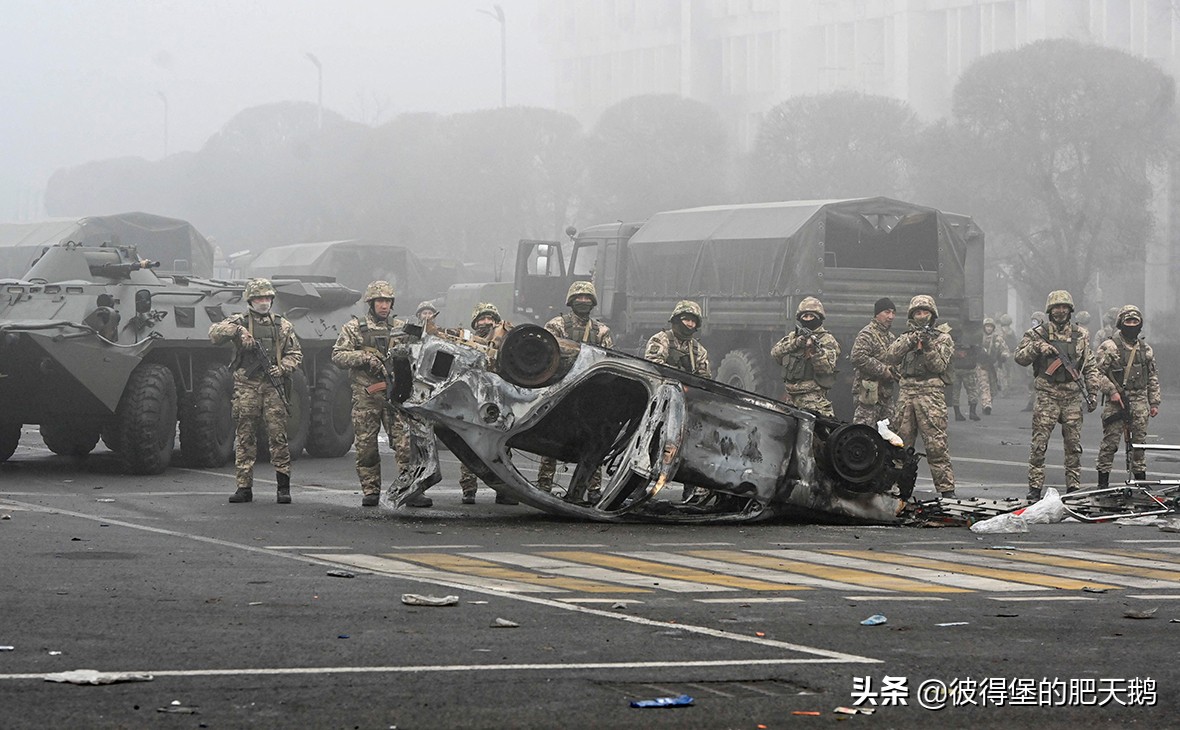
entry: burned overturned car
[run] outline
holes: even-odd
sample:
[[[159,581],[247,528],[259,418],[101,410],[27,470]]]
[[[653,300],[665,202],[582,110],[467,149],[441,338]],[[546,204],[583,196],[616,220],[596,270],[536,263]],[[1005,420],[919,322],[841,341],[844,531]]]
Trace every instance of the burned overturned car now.
[[[436,435],[464,464],[501,493],[551,514],[602,521],[733,523],[785,518],[848,523],[896,524],[914,486],[919,455],[889,443],[871,427],[830,420],[771,399],[618,352],[560,339],[535,324],[507,328],[485,343],[430,329],[419,342],[396,353],[391,363],[395,376],[393,399],[413,420],[410,469],[390,487],[390,498],[400,505],[440,480]],[[529,475],[539,456],[571,463],[573,471],[567,490],[543,491]],[[668,497],[672,481],[705,489],[704,498],[685,503]],[[592,492],[587,488],[600,467],[603,471],[601,491]]]

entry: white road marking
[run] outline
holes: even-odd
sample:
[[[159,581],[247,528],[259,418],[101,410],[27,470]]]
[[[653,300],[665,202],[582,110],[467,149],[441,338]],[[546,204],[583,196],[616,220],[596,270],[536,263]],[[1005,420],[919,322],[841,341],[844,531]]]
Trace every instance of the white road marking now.
[[[850,595],[842,597],[846,600],[869,602],[887,601],[898,602],[925,601],[947,601],[948,599],[943,597],[907,595],[903,596],[858,595],[856,596]]]
[[[947,560],[971,565],[1008,570],[1017,570],[1110,585],[1119,585],[1141,589],[1172,588],[1175,584],[1148,578],[1142,578],[1057,566],[1053,566],[1021,561],[1014,561],[986,556],[969,555],[957,552],[950,555],[937,551],[909,550],[906,554],[933,559]]]
[[[558,598],[557,600],[568,603],[585,604],[640,604],[644,603],[643,601],[631,599],[592,598]]]
[[[921,581],[929,583],[988,592],[1044,590],[1040,587],[981,577],[959,574],[922,568],[876,562],[871,560],[795,550],[758,550],[753,552],[807,562],[885,574],[907,579]]]
[[[605,544],[585,543],[570,544],[556,543],[522,543],[522,547],[539,548],[571,548],[575,549],[582,548],[604,548],[609,546]],[[478,546],[469,546],[472,547],[480,547]]]
[[[1130,567],[1138,567],[1166,571],[1177,574],[1180,581],[1180,565],[1174,562],[1161,561],[1111,554],[1080,550],[1044,548],[1040,548],[1029,552],[1038,553],[1092,562],[1099,562]]]
[[[1011,596],[988,596],[989,600],[1005,602],[1026,602],[1049,601],[1093,601],[1097,599],[1083,596],[1023,596],[1019,597]]]
[[[445,580],[462,586],[469,589],[483,588],[500,593],[569,593],[566,589],[550,586],[537,585],[509,580],[478,576],[439,570],[416,564],[368,554],[354,554],[342,555],[309,553],[308,557],[345,563],[349,566],[400,577],[413,578],[431,581],[435,579]]]
[[[1128,594],[1127,597],[1146,600],[1180,600],[1180,595],[1150,594]]]
[[[707,604],[770,604],[781,603],[800,602],[802,599],[790,597],[750,597],[746,598],[708,598],[694,599],[695,602]]]
[[[424,550],[447,549],[473,549],[481,547],[480,545],[470,544],[459,544],[457,545],[424,545],[402,546],[390,546],[394,550]]]
[[[644,588],[687,593],[710,592],[729,592],[734,589],[727,587],[628,572],[535,555],[509,552],[472,552],[463,554],[469,557],[512,565],[544,573],[595,581]]]
[[[269,550],[284,550],[297,551],[320,550],[349,550],[354,549],[349,546],[321,546],[317,545],[307,546],[288,546],[278,545],[276,546],[263,546]]]
[[[445,580],[426,576],[398,575],[404,580],[444,587],[451,587],[584,614],[650,627],[671,628],[690,633],[767,648],[788,650],[811,655],[819,658],[791,660],[763,660],[751,659],[723,661],[719,664],[702,663],[697,666],[730,666],[755,665],[763,662],[771,664],[810,663],[883,663],[883,660],[758,637],[739,634],[688,624],[676,624],[615,612],[591,608],[536,596],[509,593],[480,586],[469,586],[453,581],[453,575],[449,574]],[[162,528],[147,526],[83,513],[31,504],[19,503],[25,508],[39,512],[61,514],[120,527],[176,537],[278,558],[328,567],[352,567],[336,560],[339,556],[333,555],[326,559],[319,559],[303,554],[291,554],[240,543]],[[586,665],[586,668],[610,668],[618,665],[604,664],[600,665]],[[404,668],[393,671],[432,671],[428,669]],[[681,662],[669,666],[688,666]],[[554,665],[534,665],[547,668]],[[570,667],[578,665],[555,665]]]
[[[733,546],[735,543],[727,542],[653,542],[645,544],[654,547],[708,547],[717,546],[722,547]]]
[[[660,552],[643,551],[618,554],[640,559],[666,563],[774,583],[802,585],[840,590],[890,591],[882,589],[863,586],[791,572],[787,569],[780,570],[750,566],[724,561]]]

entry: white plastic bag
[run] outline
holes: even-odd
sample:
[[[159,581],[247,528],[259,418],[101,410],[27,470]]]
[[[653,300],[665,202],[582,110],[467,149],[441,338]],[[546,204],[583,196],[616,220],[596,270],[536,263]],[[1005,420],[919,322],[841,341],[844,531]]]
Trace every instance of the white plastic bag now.
[[[1048,488],[1040,500],[1034,504],[1018,511],[1029,524],[1045,524],[1061,522],[1065,516],[1065,509],[1058,491],[1054,488]]]
[[[899,448],[904,446],[904,443],[900,436],[890,429],[890,419],[884,419],[877,422],[877,428],[879,435],[891,444]]]
[[[1015,513],[1006,513],[972,524],[970,528],[972,532],[986,534],[1024,533],[1029,531],[1027,520],[1022,515]]]

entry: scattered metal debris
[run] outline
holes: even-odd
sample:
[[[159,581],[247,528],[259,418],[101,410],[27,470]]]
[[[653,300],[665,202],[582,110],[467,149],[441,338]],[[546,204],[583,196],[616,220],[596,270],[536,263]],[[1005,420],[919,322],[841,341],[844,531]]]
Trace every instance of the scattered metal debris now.
[[[492,625],[493,628],[518,628],[520,624],[503,618],[496,618]]]
[[[326,575],[332,577],[348,578],[350,579],[356,577],[356,574],[345,570],[334,569],[326,571]]]
[[[1141,610],[1129,609],[1124,612],[1124,617],[1132,619],[1153,619],[1159,608],[1158,606],[1150,609]]]
[[[406,605],[439,607],[444,606],[452,606],[457,605],[459,600],[458,596],[453,595],[441,596],[432,596],[406,593],[401,596],[401,602]]]
[[[694,698],[686,694],[682,694],[675,697],[663,697],[646,700],[634,700],[630,702],[630,707],[635,708],[659,708],[692,706],[694,703]]]
[[[860,624],[866,626],[873,626],[885,624],[887,621],[887,617],[881,614],[875,614],[861,621]]]

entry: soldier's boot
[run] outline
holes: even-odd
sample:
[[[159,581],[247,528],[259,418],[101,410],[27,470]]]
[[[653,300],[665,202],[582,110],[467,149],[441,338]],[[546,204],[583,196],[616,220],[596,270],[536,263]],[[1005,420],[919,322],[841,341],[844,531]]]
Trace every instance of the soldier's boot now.
[[[516,505],[520,503],[515,499],[506,494],[502,494],[496,491],[495,504],[506,505]]]
[[[252,502],[252,489],[249,487],[238,487],[234,494],[227,499],[231,503],[245,503]]]
[[[940,492],[938,495],[939,499],[959,499],[956,492],[953,488],[948,490]]]
[[[373,507],[378,506],[380,499],[380,493],[369,493],[363,495],[361,503],[362,507]]]
[[[1109,487],[1110,473],[1099,471],[1098,474],[1098,479],[1097,488],[1105,488]]]
[[[975,421],[981,420],[981,417],[976,413],[977,404],[969,404],[969,414],[970,420]]]
[[[1145,471],[1137,471],[1133,473],[1133,479],[1140,481],[1146,481],[1147,477]]]
[[[961,410],[960,406],[953,406],[953,409],[956,421],[965,421],[966,419]]]
[[[985,405],[982,410],[984,415],[989,415],[989,417],[992,413],[992,406],[990,405]]]
[[[1070,494],[1075,492],[1080,491],[1080,486],[1075,484],[1073,485],[1068,485],[1066,490],[1066,494]]]
[[[280,472],[276,472],[277,488],[277,495],[276,500],[278,504],[291,504],[290,483],[290,475]]]
[[[405,502],[406,506],[418,508],[428,508],[433,506],[433,499],[420,494],[409,499]]]
[[[1030,487],[1026,496],[1026,500],[1030,502],[1035,502],[1041,500],[1041,488],[1035,487]]]

